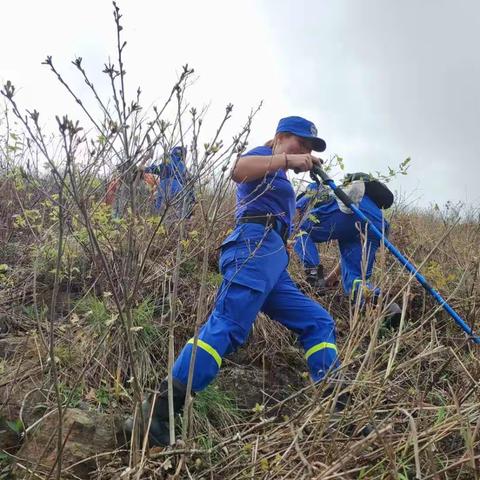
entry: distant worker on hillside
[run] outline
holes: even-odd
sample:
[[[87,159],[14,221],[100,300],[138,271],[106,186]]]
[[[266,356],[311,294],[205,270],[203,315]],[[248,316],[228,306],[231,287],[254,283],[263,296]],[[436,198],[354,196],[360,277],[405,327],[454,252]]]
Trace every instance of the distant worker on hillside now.
[[[188,183],[189,177],[187,168],[185,163],[186,155],[186,147],[176,146],[170,150],[169,154],[165,156],[160,163],[156,163],[144,168],[143,167],[144,174],[152,174],[159,178],[155,203],[155,208],[158,213],[164,208],[168,208],[172,206],[176,213],[181,212],[177,217],[184,218],[188,218],[191,216],[195,197],[193,191],[193,186]]]
[[[380,294],[380,289],[373,287],[369,281],[372,274],[376,253],[380,245],[380,240],[361,227],[361,224],[350,209],[337,199],[329,187],[314,183],[309,184],[305,192],[298,197],[296,207],[302,218],[299,228],[299,234],[294,245],[294,250],[304,265],[307,282],[315,289],[321,290],[338,282],[338,267],[334,271],[325,279],[317,244],[337,239],[340,252],[340,265],[343,288],[354,304],[359,294],[362,307],[369,296],[374,303]],[[384,184],[364,173],[346,174],[342,188],[355,202],[373,225],[388,236],[390,226],[381,209],[389,208],[393,202],[393,194]],[[400,324],[401,308],[395,303],[390,303],[386,315],[385,324],[395,328]]]
[[[108,182],[104,202],[108,205],[112,207],[113,212],[112,214],[114,218],[121,218],[128,202],[128,194],[124,184],[122,182],[120,176],[115,176]],[[154,175],[146,173],[138,184],[138,193],[143,199],[149,203],[154,200],[157,187],[159,182],[157,177]]]

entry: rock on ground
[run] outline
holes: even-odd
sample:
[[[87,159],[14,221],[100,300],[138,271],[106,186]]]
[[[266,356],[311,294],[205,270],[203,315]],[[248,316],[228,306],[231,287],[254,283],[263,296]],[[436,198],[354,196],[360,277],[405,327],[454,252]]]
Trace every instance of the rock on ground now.
[[[88,411],[71,408],[64,414],[62,434],[64,446],[62,457],[62,470],[66,475],[61,478],[68,478],[69,473],[81,478],[89,478],[90,474],[95,471],[98,465],[109,460],[109,456],[104,452],[112,452],[118,447],[117,440],[121,426],[120,420],[109,415]],[[44,419],[35,430],[27,435],[21,448],[17,454],[18,461],[15,472],[25,471],[25,467],[32,468],[39,462],[37,471],[48,472],[55,466],[57,455],[57,439],[58,417],[55,413]],[[98,456],[101,451],[102,455]]]

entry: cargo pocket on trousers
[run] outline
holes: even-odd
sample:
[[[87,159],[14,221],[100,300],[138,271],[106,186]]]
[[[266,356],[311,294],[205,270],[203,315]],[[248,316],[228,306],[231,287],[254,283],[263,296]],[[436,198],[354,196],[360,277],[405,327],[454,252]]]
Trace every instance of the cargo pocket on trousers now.
[[[234,350],[244,343],[247,339],[257,315],[263,305],[265,298],[266,281],[254,278],[249,278],[244,275],[226,275],[222,284],[222,289],[217,298],[215,309],[223,326],[228,332],[230,339],[231,345]]]
[[[237,269],[235,260],[232,260],[223,273],[224,277],[221,288],[223,291],[219,293],[217,302],[219,303],[218,308],[223,315],[227,315],[233,320],[238,321],[242,317],[255,317],[263,302],[266,288],[266,281],[251,274],[248,269],[240,268]]]

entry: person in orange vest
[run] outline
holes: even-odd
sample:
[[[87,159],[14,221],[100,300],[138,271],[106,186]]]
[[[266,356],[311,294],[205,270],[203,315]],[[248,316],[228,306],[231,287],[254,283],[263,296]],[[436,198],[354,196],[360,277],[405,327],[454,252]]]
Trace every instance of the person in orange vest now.
[[[105,196],[104,201],[107,205],[112,206],[114,205],[119,188],[121,184],[121,181],[119,177],[115,177],[107,184],[107,188]],[[149,173],[143,173],[143,180],[150,192],[149,196],[149,200],[153,200],[156,191],[158,186],[159,182],[158,178],[154,175]]]
[[[117,176],[108,183],[107,188],[106,194],[104,200],[107,205],[112,206],[114,203],[116,195],[117,192],[120,184],[120,180]]]

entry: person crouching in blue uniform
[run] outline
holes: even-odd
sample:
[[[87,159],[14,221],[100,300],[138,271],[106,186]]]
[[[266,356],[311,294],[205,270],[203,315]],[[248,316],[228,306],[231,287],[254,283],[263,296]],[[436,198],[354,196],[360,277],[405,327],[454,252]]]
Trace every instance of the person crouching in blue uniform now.
[[[338,241],[342,282],[344,292],[354,304],[359,294],[362,307],[366,296],[376,299],[380,294],[380,289],[372,286],[370,281],[377,251],[381,242],[375,235],[368,233],[350,209],[337,199],[328,187],[312,183],[307,186],[306,193],[298,199],[296,206],[303,219],[299,227],[299,232],[294,245],[294,250],[304,265],[307,282],[314,288],[323,289],[325,282],[317,244],[334,240]],[[388,236],[390,225],[383,215],[382,209],[376,204],[382,201],[371,198],[366,189],[368,175],[359,173],[347,175],[346,179],[359,178],[352,181],[344,181],[344,189],[374,226]],[[400,319],[401,309],[396,303],[390,303],[386,315],[386,323],[390,326],[396,327]],[[385,186],[376,180],[375,186],[383,189],[391,194]],[[334,270],[326,282],[331,282],[336,276]]]
[[[177,213],[181,211],[180,218],[189,218],[192,212],[193,204],[195,200],[192,189],[185,191],[188,181],[188,173],[185,162],[186,154],[186,147],[176,146],[170,150],[168,157],[161,164],[154,164],[144,169],[144,173],[148,173],[159,176],[159,180],[155,204],[155,208],[158,212],[163,208],[175,205]]]
[[[287,175],[289,169],[305,172],[321,162],[310,151],[325,151],[325,141],[317,137],[317,131],[313,123],[301,117],[289,117],[280,119],[272,145],[254,148],[239,158],[231,173],[237,185],[236,225],[233,231],[222,243],[219,264],[223,279],[212,313],[199,332],[193,375],[192,391],[198,392],[206,388],[216,376],[222,364],[222,359],[246,342],[258,313],[263,312],[296,333],[303,348],[312,380],[319,381],[331,370],[339,366],[334,321],[328,312],[319,304],[303,294],[287,273],[288,257],[286,242],[291,231],[295,209],[295,194]],[[169,444],[167,383],[164,379],[154,407],[149,435],[150,445]],[[173,366],[174,408],[178,413],[183,405],[194,339],[190,339],[183,348]],[[144,409],[149,412],[150,403]]]

